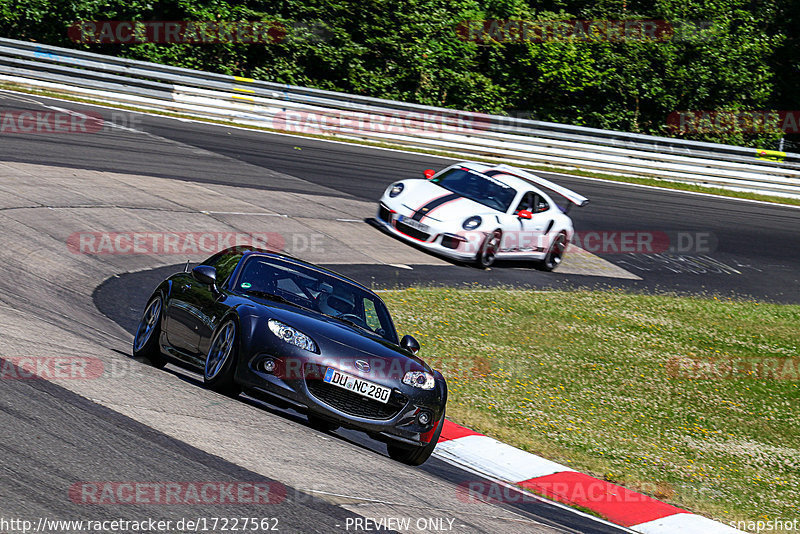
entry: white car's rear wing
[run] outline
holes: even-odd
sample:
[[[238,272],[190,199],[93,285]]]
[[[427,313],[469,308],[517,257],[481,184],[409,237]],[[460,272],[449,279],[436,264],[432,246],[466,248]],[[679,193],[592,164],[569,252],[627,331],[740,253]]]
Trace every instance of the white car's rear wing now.
[[[492,168],[522,178],[542,187],[550,190],[562,196],[577,206],[582,207],[588,203],[589,199],[573,191],[524,170],[504,164],[499,164]]]

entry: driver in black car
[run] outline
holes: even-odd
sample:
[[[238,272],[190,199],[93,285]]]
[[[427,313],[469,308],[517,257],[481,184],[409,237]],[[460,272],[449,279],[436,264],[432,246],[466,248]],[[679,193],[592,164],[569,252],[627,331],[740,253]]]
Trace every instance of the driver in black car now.
[[[355,298],[353,294],[344,290],[340,287],[336,287],[331,292],[321,291],[319,295],[317,304],[321,312],[336,317],[343,315],[353,315],[355,311]]]

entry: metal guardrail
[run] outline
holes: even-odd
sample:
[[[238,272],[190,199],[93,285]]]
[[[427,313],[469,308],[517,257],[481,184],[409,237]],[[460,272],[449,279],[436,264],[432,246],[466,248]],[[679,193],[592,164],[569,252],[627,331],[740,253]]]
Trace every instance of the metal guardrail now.
[[[454,110],[281,84],[109,56],[41,44],[0,38],[0,81],[82,95],[97,100],[257,125],[279,130],[302,131],[369,140],[484,157],[496,157],[518,164],[541,164],[579,168],[599,172],[659,178],[790,196],[800,196],[800,154],[779,154],[780,161],[762,157],[757,149],[605,130]]]

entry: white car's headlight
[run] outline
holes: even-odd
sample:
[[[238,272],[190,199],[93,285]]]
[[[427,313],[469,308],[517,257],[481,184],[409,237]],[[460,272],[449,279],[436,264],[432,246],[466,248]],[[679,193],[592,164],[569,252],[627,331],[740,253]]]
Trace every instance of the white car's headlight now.
[[[273,319],[269,319],[268,324],[269,328],[272,332],[274,334],[283,341],[296,346],[302,349],[312,352],[317,352],[317,347],[314,341],[307,335],[279,321]]]
[[[402,383],[425,390],[433,389],[435,382],[434,376],[430,373],[418,371],[409,371],[403,376]]]
[[[388,194],[391,198],[397,197],[400,193],[401,194],[404,189],[404,184],[400,183],[395,184],[390,187]]]
[[[481,217],[477,216],[472,216],[467,219],[463,222],[462,227],[465,230],[472,230],[480,226],[482,222]]]

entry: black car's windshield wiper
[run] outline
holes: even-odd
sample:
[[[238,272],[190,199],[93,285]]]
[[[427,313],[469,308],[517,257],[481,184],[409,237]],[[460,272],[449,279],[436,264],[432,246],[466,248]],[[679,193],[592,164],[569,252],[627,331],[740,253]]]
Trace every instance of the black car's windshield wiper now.
[[[342,317],[341,316],[337,316],[326,314],[325,313],[326,316],[331,317],[333,318],[357,327],[361,329],[366,329],[361,325],[360,325],[353,321]]]
[[[328,317],[330,317],[356,327],[369,333],[381,337],[377,333],[370,328],[345,318],[341,316],[336,316],[328,314],[322,314]]]

